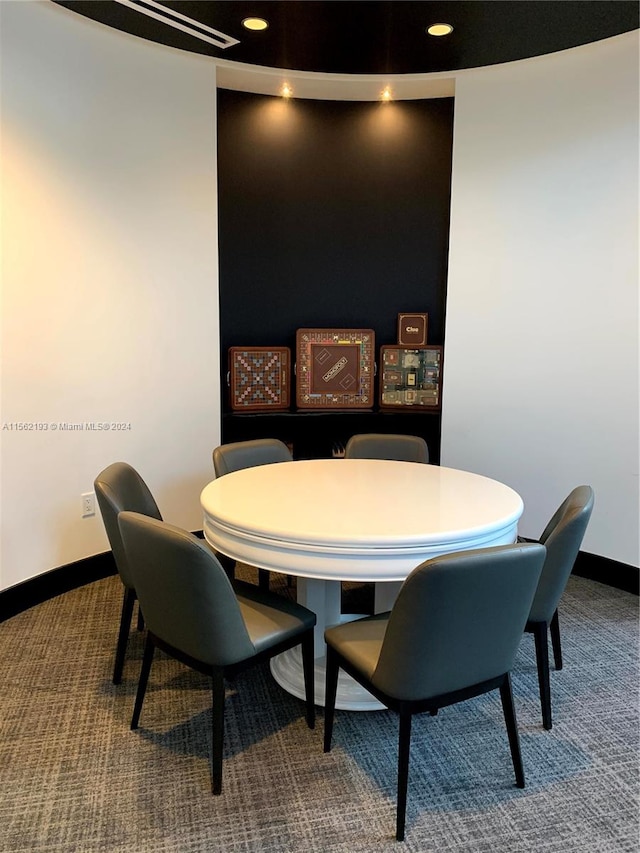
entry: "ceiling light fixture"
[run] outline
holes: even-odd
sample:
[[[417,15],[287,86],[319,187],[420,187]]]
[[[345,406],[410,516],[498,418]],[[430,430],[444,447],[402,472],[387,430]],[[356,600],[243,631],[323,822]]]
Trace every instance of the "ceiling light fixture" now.
[[[284,98],[290,98],[293,94],[293,90],[289,84],[285,82],[282,86],[280,90],[280,95]]]
[[[442,36],[449,35],[454,29],[452,25],[444,23],[439,23],[431,25],[427,29],[427,33],[433,36]]]
[[[381,100],[386,103],[387,103],[393,100],[393,97],[391,89],[388,85],[381,91]]]
[[[253,31],[262,31],[268,28],[268,22],[262,18],[253,17],[249,17],[242,20],[242,25],[247,29]]]

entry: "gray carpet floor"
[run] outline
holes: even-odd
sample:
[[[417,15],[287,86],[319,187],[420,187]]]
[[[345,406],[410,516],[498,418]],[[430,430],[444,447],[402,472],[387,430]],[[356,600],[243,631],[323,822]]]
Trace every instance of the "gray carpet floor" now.
[[[122,685],[115,687],[110,679],[121,597],[121,584],[114,576],[60,596],[0,624],[0,847],[1,851],[187,853],[258,853],[313,853],[402,850],[441,853],[618,852],[639,850],[638,725],[638,597],[583,579],[571,579],[560,610],[565,669],[551,673],[555,728],[550,733],[542,730],[532,637],[524,635],[512,677],[528,786],[516,789],[497,692],[414,720],[405,845],[394,842],[397,744],[397,720],[391,712],[337,712],[332,753],[322,754],[322,710],[313,732],[304,723],[303,704],[275,684],[266,665],[242,674],[228,690],[223,794],[211,797],[209,767],[209,691],[206,679],[159,654],[155,662],[138,732],[130,731],[129,724],[142,650],[142,635],[133,631]],[[283,594],[290,594],[281,578],[275,577]]]

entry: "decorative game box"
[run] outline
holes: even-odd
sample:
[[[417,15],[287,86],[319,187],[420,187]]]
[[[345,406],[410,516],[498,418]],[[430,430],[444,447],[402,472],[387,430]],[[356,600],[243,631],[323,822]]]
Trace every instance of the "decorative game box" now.
[[[398,316],[398,333],[397,340],[398,344],[407,347],[424,347],[427,343],[428,314],[424,313],[400,313]]]
[[[343,409],[372,408],[374,401],[373,390],[375,347],[375,335],[372,329],[335,329],[298,329],[296,337],[296,404],[299,409]]]
[[[289,409],[290,370],[291,356],[289,347],[230,347],[229,352],[229,373],[230,403],[232,411],[251,411]]]
[[[408,408],[438,410],[441,405],[442,367],[442,356],[443,348],[439,346],[430,346],[422,348],[410,348],[389,345],[380,347],[380,385],[379,400],[381,408]]]

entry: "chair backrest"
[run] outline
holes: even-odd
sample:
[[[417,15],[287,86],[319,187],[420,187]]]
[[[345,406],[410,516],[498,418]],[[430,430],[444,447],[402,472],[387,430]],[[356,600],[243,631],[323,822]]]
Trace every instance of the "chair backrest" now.
[[[291,453],[285,444],[277,439],[267,438],[223,444],[213,450],[213,464],[216,477],[220,477],[226,474],[242,469],[281,462],[292,461]]]
[[[429,463],[428,446],[422,437],[410,435],[370,433],[354,435],[348,441],[345,450],[345,458],[377,459]]]
[[[371,682],[386,693],[398,699],[416,700],[464,689],[510,672],[522,636],[545,557],[545,547],[537,543],[500,546],[450,554],[434,558],[418,566],[404,582],[390,616],[377,666]]]
[[[168,644],[199,661],[212,665],[222,666],[240,661],[255,654],[255,648],[249,637],[234,590],[220,563],[206,544],[190,533],[167,523],[135,513],[124,512],[119,515],[119,526],[145,620],[150,631]]]
[[[583,485],[574,488],[556,511],[543,532],[539,541],[547,548],[547,555],[538,587],[531,609],[530,621],[550,621],[559,603],[576,560],[594,506],[594,492],[590,486]]]
[[[128,564],[117,520],[119,512],[127,510],[139,513],[158,519],[162,518],[160,511],[146,483],[133,467],[123,462],[116,462],[104,469],[95,479],[94,487],[108,539],[121,580],[128,588],[135,588]]]

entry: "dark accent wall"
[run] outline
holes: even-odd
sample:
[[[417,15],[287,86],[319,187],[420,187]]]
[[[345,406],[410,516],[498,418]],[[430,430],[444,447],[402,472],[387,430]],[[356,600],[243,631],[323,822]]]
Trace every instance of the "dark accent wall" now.
[[[453,99],[373,103],[307,101],[218,90],[218,150],[221,356],[224,389],[229,346],[289,345],[295,351],[295,331],[302,327],[341,327],[374,328],[377,346],[395,342],[398,312],[429,312],[429,343],[444,344],[453,122]],[[234,440],[224,429],[223,440]]]

